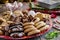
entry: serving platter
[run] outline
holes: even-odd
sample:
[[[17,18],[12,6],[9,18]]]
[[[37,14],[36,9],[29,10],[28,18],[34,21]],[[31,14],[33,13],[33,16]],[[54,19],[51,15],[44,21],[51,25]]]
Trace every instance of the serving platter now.
[[[28,36],[24,36],[19,38],[15,38],[8,36],[0,35],[0,38],[3,38],[7,40],[19,40],[32,38],[40,36],[48,32],[52,27],[52,22],[50,17],[48,23],[49,21],[49,28],[43,30],[39,33],[34,35]]]
[[[23,40],[27,39],[34,38],[42,35],[48,32],[52,27],[52,24],[51,17],[48,22],[49,24],[49,28],[43,30],[39,33],[34,35],[28,36],[24,36],[20,38],[13,38],[8,36],[0,35],[0,39],[1,38],[8,40],[21,40],[25,39]]]

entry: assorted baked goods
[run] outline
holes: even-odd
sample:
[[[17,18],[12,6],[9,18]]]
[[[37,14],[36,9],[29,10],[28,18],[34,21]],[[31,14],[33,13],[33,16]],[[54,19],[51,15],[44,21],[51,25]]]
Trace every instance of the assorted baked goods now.
[[[36,18],[34,21],[34,25],[38,30],[42,31],[49,28],[49,25],[45,23],[45,22],[40,20],[40,18]]]
[[[48,20],[50,16],[49,14],[43,14],[39,12],[38,11],[35,15],[34,13],[34,16],[31,15],[27,12],[29,11],[24,10],[26,11],[15,10],[14,12],[13,10],[13,15],[15,16],[10,15],[11,12],[9,11],[4,12],[1,14],[0,21],[0,35],[5,35],[10,36],[15,38],[24,37],[22,36],[27,36],[34,35],[48,28],[49,28],[49,27],[48,23],[47,25],[45,21],[46,20]],[[30,11],[30,13],[31,13],[31,12]],[[45,19],[45,20],[44,20],[44,19]]]
[[[49,19],[50,17],[50,15],[49,14],[45,14],[38,12],[37,12],[35,16],[36,17],[40,18],[40,20]]]
[[[36,28],[35,27],[33,22],[28,22],[23,24],[24,26],[24,33],[27,33],[27,35],[32,35],[40,32],[41,31]]]
[[[24,30],[22,24],[20,23],[21,24],[17,24],[10,26],[9,32],[10,30],[9,34],[10,33],[9,35],[12,37],[16,37],[14,38],[19,37],[25,36],[24,35],[24,31],[23,33]]]

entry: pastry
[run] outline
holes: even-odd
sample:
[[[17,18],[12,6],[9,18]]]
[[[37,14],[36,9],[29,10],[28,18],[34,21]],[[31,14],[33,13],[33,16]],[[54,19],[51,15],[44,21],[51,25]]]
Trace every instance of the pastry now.
[[[50,17],[50,15],[49,14],[45,14],[45,19],[49,19]]]
[[[24,33],[22,32],[20,33],[11,33],[10,36],[16,38],[18,38],[24,36]]]
[[[4,28],[0,27],[0,31],[1,30]]]
[[[24,29],[35,27],[32,25],[27,25],[29,26],[24,26]]]
[[[35,31],[31,31],[27,34],[29,35],[33,35],[40,32],[39,30],[33,30]]]
[[[45,14],[38,12],[37,12],[35,16],[36,17],[40,18],[42,20],[51,18],[50,17],[50,15],[49,14]]]
[[[11,20],[11,16],[10,13],[12,12],[8,11],[5,11],[7,12],[3,12],[1,19],[2,20],[3,20],[5,24],[8,24],[15,23]],[[5,23],[5,22],[6,22],[7,23]]]
[[[27,16],[24,15],[21,20],[23,23],[28,22],[28,16],[26,15]]]
[[[11,33],[10,36],[15,38],[19,38],[18,33]]]
[[[10,13],[12,12],[8,11],[5,11],[7,12],[3,12],[2,16],[5,20],[9,20],[11,16]]]
[[[16,22],[11,21],[7,21],[8,24],[12,24]]]
[[[38,30],[42,31],[49,28],[49,25],[46,25]]]
[[[37,12],[35,16],[36,17],[40,18],[42,20],[44,15],[43,15],[39,12]]]
[[[16,17],[15,22],[15,24],[19,24],[21,20],[20,21],[20,17]]]
[[[20,24],[17,24],[9,26],[9,31],[8,31],[11,37],[17,38],[18,36],[18,38],[23,36],[24,34],[23,35],[24,28],[23,30],[23,26],[20,22]]]
[[[37,20],[37,19],[34,21],[34,25],[38,30],[43,31],[44,29],[48,29],[49,28],[49,25],[46,24],[44,21]],[[39,18],[38,18],[39,19]],[[37,21],[36,21],[37,20]]]
[[[23,24],[24,26],[29,25],[34,25],[34,23],[32,22],[28,22]]]
[[[27,10],[23,10],[22,12],[23,14],[28,16],[28,11]]]
[[[8,24],[5,19],[4,20],[1,16],[0,19],[0,26],[8,26]]]
[[[13,12],[16,17],[20,16],[24,16],[22,12],[19,10],[17,10]]]
[[[34,30],[38,30],[34,27],[30,28],[28,28],[23,31],[26,33]]]
[[[37,25],[42,24],[45,22],[42,21],[40,21],[36,23],[35,22],[35,26],[39,26]]]
[[[18,34],[20,38],[21,37],[25,35],[23,32],[22,32]]]
[[[13,28],[12,27],[11,32],[18,32],[16,31],[22,32],[23,30],[23,28]]]
[[[9,29],[14,30],[23,30],[23,26],[19,24],[16,24],[9,27],[11,28]]]
[[[0,30],[4,30],[5,27],[2,27],[1,25]]]
[[[36,24],[36,28],[40,28],[44,26],[45,25],[47,24],[45,23],[40,22],[40,24]]]
[[[12,31],[14,32],[15,31],[19,31],[19,29],[17,28],[13,28]]]
[[[22,11],[18,10],[16,10],[12,12],[13,14],[12,16],[10,11],[3,12],[0,17],[0,35],[4,35],[5,33],[6,36],[10,36],[14,38],[19,38],[25,35],[28,36],[33,35],[39,33],[44,30],[49,28],[49,24],[48,26],[47,23],[45,23],[44,19],[47,20],[51,17],[50,16],[49,14],[45,14],[38,12],[35,14],[35,12],[33,17],[31,12],[29,15],[27,10]],[[31,15],[30,16],[30,14],[31,14]]]
[[[1,29],[0,31],[0,35],[3,35],[4,33]]]
[[[35,18],[37,19],[33,22],[36,23],[40,21],[40,19],[39,18]]]
[[[27,33],[27,35],[32,35],[40,32],[40,30],[39,30],[35,27],[33,22],[26,22],[28,23],[24,23],[24,30],[25,28],[24,33]]]
[[[3,22],[0,26],[7,27],[5,26],[9,26],[9,24],[5,22]]]
[[[0,17],[0,21],[5,22],[6,22],[5,18],[4,20],[3,17]]]

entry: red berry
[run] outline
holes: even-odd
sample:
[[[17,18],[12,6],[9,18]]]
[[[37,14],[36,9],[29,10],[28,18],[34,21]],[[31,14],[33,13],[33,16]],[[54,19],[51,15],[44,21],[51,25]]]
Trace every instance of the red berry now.
[[[55,14],[51,14],[51,18],[56,18],[58,16]]]

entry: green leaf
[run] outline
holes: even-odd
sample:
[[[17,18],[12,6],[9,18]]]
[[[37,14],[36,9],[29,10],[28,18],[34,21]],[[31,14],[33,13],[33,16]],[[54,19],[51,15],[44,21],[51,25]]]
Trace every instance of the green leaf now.
[[[52,39],[58,37],[59,33],[57,32],[52,32],[48,33],[45,37],[47,39]]]

